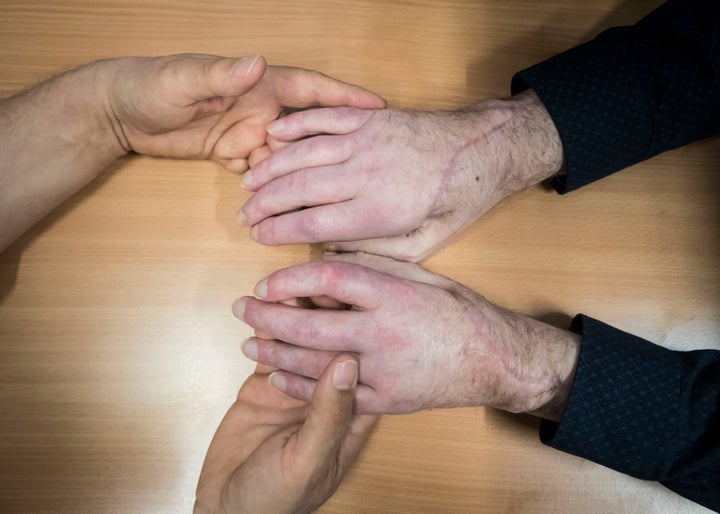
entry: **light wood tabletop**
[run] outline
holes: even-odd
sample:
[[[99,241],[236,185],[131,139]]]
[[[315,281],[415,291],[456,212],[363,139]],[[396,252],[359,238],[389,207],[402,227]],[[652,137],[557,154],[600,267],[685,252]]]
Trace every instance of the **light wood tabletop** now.
[[[234,216],[247,197],[237,177],[210,162],[176,161],[133,156],[122,159],[0,255],[0,512],[188,512],[192,508],[198,475],[210,438],[252,366],[238,347],[251,330],[231,315],[230,304],[273,270],[317,257],[317,250],[306,245],[266,248],[253,242]],[[432,109],[461,107],[485,96],[508,96],[512,74],[588,38],[607,27],[634,22],[661,3],[657,0],[543,0],[253,1],[145,0],[3,0],[0,4],[0,94],[6,96],[61,69],[104,57],[195,52],[234,56],[262,52],[270,62],[315,69],[378,92],[397,108]],[[661,156],[562,197],[542,185],[505,200],[424,265],[467,285],[497,304],[562,324],[579,311],[672,348],[720,347],[720,276],[717,259],[720,248],[720,144],[712,139]],[[382,419],[360,459],[323,512],[697,512],[704,510],[651,482],[637,480],[541,445],[537,436],[538,419],[477,408],[433,411]]]

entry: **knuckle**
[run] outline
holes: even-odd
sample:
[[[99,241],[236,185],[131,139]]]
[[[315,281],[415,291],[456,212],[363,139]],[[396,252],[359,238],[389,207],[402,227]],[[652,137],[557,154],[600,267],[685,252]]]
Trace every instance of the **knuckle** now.
[[[343,268],[340,263],[328,262],[324,262],[318,263],[317,270],[317,277],[324,288],[331,288],[340,280]]]
[[[298,87],[295,92],[295,99],[300,106],[308,107],[314,104],[317,96],[317,91],[314,84],[310,80],[306,80],[303,82],[297,82]],[[307,79],[314,79],[310,74]]]
[[[279,367],[283,367],[278,362],[278,358],[282,356],[283,352],[278,352],[276,345],[271,342],[257,338],[256,341],[256,345],[258,357],[258,361],[271,365]]]
[[[176,81],[181,78],[189,63],[196,58],[189,54],[177,54],[166,58],[161,67],[165,74],[174,81]]]
[[[245,204],[245,212],[251,220],[256,220],[258,221],[266,217],[267,207],[272,205],[272,201],[268,200],[269,192],[266,190],[261,190],[253,195]]]
[[[419,299],[419,294],[413,286],[412,284],[404,281],[394,280],[388,284],[388,297],[394,299],[413,302]]]
[[[299,235],[305,240],[315,240],[321,236],[324,227],[318,217],[311,214],[306,214],[300,217],[297,222],[296,229]]]
[[[324,414],[326,419],[332,426],[337,427],[342,426],[349,420],[348,411],[344,409],[342,405],[334,405],[333,407],[326,410]]]

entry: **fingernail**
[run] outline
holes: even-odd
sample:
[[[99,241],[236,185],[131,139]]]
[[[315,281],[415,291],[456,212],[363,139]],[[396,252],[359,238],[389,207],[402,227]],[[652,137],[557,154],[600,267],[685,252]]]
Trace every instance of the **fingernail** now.
[[[259,230],[257,225],[254,225],[250,232],[250,236],[254,241],[258,241],[259,234],[258,233]]]
[[[241,350],[244,355],[250,359],[257,362],[258,360],[258,354],[257,343],[254,339],[250,338],[246,338],[241,344]]]
[[[260,55],[253,56],[240,59],[233,67],[231,71],[231,76],[246,76],[250,74],[260,57]]]
[[[267,279],[262,279],[256,286],[254,290],[254,294],[257,298],[264,299],[267,295]]]
[[[248,188],[252,183],[253,179],[253,175],[252,170],[248,170],[244,175],[242,181],[242,186],[246,188]]]
[[[285,120],[283,119],[279,119],[269,124],[267,128],[267,132],[272,135],[276,132],[277,132],[283,129],[285,124]]]
[[[243,210],[241,208],[236,215],[238,222],[244,226],[247,226],[247,217]]]
[[[244,320],[244,315],[246,304],[246,300],[243,298],[237,300],[233,303],[232,310],[233,314],[239,319]]]
[[[334,244],[331,244],[326,246],[326,250],[331,252],[335,252],[339,251],[339,246]]]
[[[358,367],[356,361],[352,360],[347,360],[335,366],[332,379],[333,385],[337,390],[347,390],[355,387],[357,383]]]
[[[280,390],[284,391],[286,387],[286,380],[283,375],[276,371],[269,375],[269,381],[271,385]]]

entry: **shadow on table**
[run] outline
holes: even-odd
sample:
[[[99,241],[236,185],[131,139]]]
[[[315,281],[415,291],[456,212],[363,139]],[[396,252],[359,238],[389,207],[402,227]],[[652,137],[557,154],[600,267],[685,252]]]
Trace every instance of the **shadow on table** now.
[[[27,231],[0,255],[0,306],[15,287],[21,260],[24,252],[36,239],[74,210],[88,196],[93,194],[102,187],[116,173],[124,166],[125,159],[121,159],[113,164],[83,189],[76,193]]]
[[[546,14],[542,23],[537,29],[493,50],[490,54],[483,53],[467,68],[467,92],[478,94],[484,90],[486,95],[489,85],[492,93],[507,96],[510,91],[510,80],[515,73],[551,57],[556,54],[590,40],[603,31],[614,26],[634,24],[664,2],[660,0],[623,0],[612,11],[593,24],[594,17],[588,16],[587,29],[578,37],[568,38],[558,32],[565,23],[557,20],[578,19],[578,5],[568,4],[560,5],[547,2],[544,7]],[[496,14],[501,17],[501,10]]]

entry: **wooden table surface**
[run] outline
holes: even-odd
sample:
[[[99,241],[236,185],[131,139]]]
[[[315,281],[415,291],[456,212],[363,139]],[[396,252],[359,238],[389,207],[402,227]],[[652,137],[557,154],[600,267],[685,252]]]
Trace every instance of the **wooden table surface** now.
[[[208,442],[252,366],[240,353],[239,342],[251,332],[230,313],[230,303],[273,270],[314,257],[308,245],[266,249],[253,242],[233,218],[247,196],[236,177],[210,162],[183,162],[135,156],[123,159],[28,233],[0,257],[0,512],[189,512],[193,505],[195,486]],[[512,73],[591,37],[604,27],[633,22],[660,3],[656,0],[541,0],[254,1],[146,0],[1,0],[0,5],[0,94],[7,95],[62,68],[103,57],[198,52],[233,56],[261,52],[272,63],[313,68],[380,92],[394,108],[457,108],[485,96],[507,96]],[[720,284],[717,256],[720,245],[720,145],[713,139],[667,154],[563,197],[541,186],[507,199],[424,264],[431,269],[465,283],[498,304],[562,323],[579,311],[672,348],[718,347]],[[364,454],[323,512],[696,512],[704,510],[652,483],[639,481],[539,444],[536,419],[479,408],[428,412],[382,419]]]

